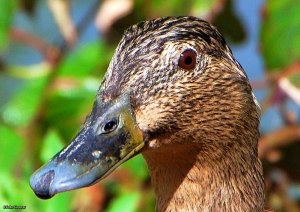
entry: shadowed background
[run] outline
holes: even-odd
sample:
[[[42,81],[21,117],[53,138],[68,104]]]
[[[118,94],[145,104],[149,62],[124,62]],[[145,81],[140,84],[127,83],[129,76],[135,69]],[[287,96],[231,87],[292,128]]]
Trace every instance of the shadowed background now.
[[[124,164],[103,181],[91,187],[60,194],[47,201],[38,199],[29,187],[29,178],[31,174],[70,141],[90,110],[98,87],[118,42],[126,28],[142,20],[171,15],[193,15],[204,19],[217,26],[231,47],[236,58],[243,66],[249,77],[255,93],[262,107],[261,136],[259,143],[259,154],[264,164],[266,199],[267,204],[277,211],[300,211],[300,142],[300,57],[300,0],[269,1],[255,0],[251,1],[233,0],[193,0],[189,1],[177,0],[164,1],[152,0],[107,0],[103,1],[91,0],[87,1],[73,0],[0,0],[0,205],[25,205],[29,211],[154,211],[155,201],[146,164],[141,156],[137,156]]]

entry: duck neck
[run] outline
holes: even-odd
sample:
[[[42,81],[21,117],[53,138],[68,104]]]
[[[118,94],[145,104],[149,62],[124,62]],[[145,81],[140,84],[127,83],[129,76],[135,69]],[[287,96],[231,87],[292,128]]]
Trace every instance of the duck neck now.
[[[231,152],[221,152],[222,148],[217,148],[212,151],[204,151],[195,144],[191,143],[190,145],[168,145],[167,147],[145,151],[143,154],[146,159],[157,198],[157,210],[160,211],[224,211],[263,211],[264,201],[263,181],[261,165],[256,152],[241,151],[240,147],[235,150],[234,146],[229,148]]]

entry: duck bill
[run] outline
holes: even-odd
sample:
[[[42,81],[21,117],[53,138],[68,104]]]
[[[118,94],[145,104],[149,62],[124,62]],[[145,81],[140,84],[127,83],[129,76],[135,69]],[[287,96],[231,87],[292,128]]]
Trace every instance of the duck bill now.
[[[80,131],[70,144],[53,157],[50,161],[39,169],[31,176],[30,185],[37,196],[44,199],[50,198],[57,193],[83,187],[89,186],[102,179],[122,163],[140,151],[144,147],[143,135],[142,131],[137,126],[134,114],[131,107],[130,100],[128,95],[124,95],[111,102],[105,103],[102,101],[96,101],[91,114],[87,119]],[[113,131],[109,132],[103,132],[103,127],[109,120],[116,120],[117,125]]]

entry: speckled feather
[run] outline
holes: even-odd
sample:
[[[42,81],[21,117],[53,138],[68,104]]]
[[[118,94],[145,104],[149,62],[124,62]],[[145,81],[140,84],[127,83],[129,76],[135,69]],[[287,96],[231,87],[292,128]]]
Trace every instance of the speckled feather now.
[[[193,17],[168,17],[139,23],[131,27],[125,32],[112,60],[99,92],[105,97],[104,101],[108,101],[126,92],[130,93],[132,102],[138,125],[147,138],[147,144],[142,152],[147,162],[157,197],[157,210],[162,211],[262,211],[264,206],[263,178],[261,164],[257,156],[257,149],[259,117],[259,110],[246,74],[240,65],[234,58],[222,35],[212,26],[206,22]],[[187,49],[194,49],[197,53],[197,66],[192,70],[184,70],[178,66],[178,60],[182,52]]]

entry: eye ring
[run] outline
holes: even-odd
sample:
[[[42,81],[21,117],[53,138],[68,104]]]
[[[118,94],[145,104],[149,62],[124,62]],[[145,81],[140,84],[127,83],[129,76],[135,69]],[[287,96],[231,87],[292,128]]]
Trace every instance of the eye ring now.
[[[178,61],[178,66],[182,68],[183,69],[187,70],[191,70],[195,68],[196,64],[196,60],[197,54],[193,49],[186,49],[186,50],[182,52]]]
[[[105,123],[105,125],[103,127],[103,133],[109,133],[113,131],[117,128],[118,124],[117,120],[113,120],[115,119],[111,120]]]

